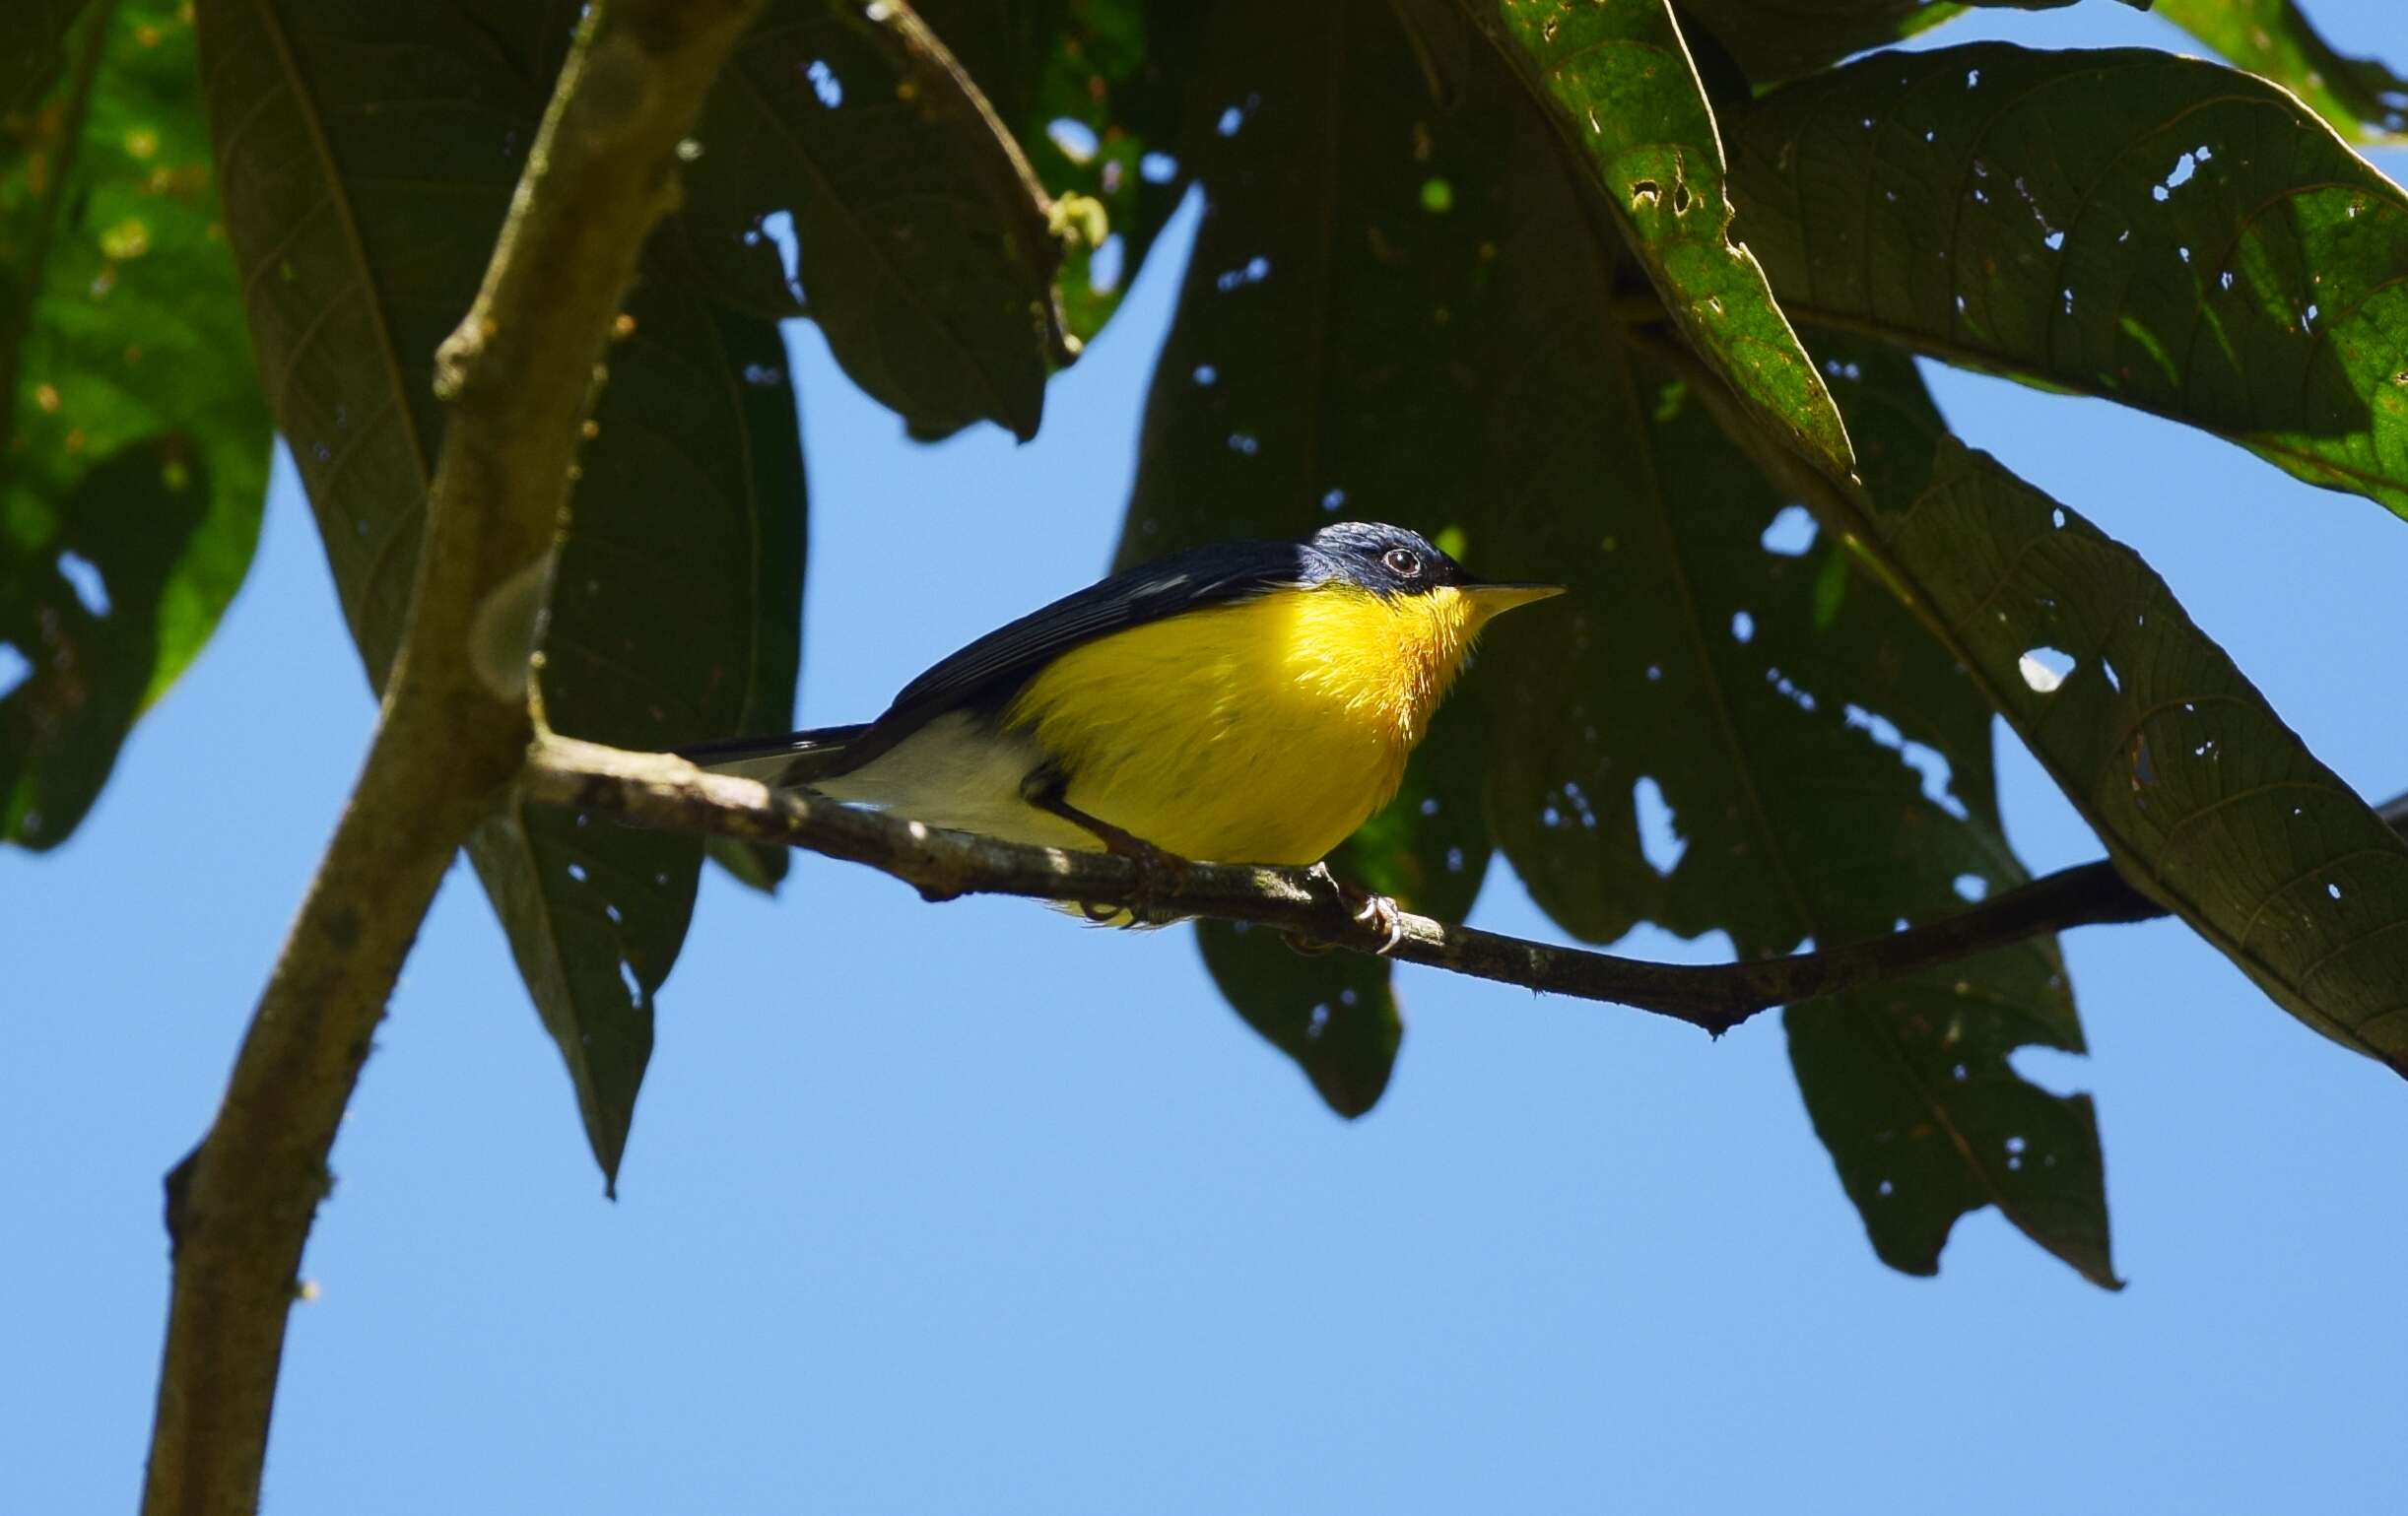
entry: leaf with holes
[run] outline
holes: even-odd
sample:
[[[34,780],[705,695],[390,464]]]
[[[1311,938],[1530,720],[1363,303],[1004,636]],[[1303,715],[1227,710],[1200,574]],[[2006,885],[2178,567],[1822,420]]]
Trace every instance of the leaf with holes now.
[[[1575,599],[1505,620],[1418,756],[1405,796],[1338,853],[1337,872],[1457,920],[1479,885],[1493,817],[1541,902],[1582,935],[1610,939],[1643,918],[1695,932],[1725,926],[1749,951],[1777,952],[1811,932],[1830,942],[1962,907],[1962,891],[2020,882],[1990,801],[1988,712],[1945,653],[1839,551],[1789,535],[1802,516],[1739,462],[1692,398],[1640,368],[1609,307],[1614,235],[1586,216],[1534,101],[1500,69],[1462,70],[1473,38],[1451,9],[1425,8],[1410,34],[1376,2],[1302,13],[1267,3],[1222,14],[1199,56],[1200,99],[1245,101],[1236,119],[1199,119],[1185,149],[1208,202],[1174,326],[1156,371],[1122,562],[1217,536],[1301,533],[1339,511],[1417,525],[1501,577],[1571,579]],[[2023,1085],[2004,1064],[2014,1045],[2082,1045],[2053,948],[2032,943],[1891,993],[1795,1009],[1790,1027],[1805,1097],[1883,1258],[1927,1273],[1955,1217],[1990,1201],[2094,1278],[2111,1280],[2095,1128],[2088,1107]],[[1207,962],[1239,1010],[1348,1110],[1386,1051],[1383,964],[1299,959],[1266,934],[1206,930]],[[1839,363],[1832,381],[1862,406],[1868,479],[1919,488],[1938,422],[1921,392],[1862,394],[1905,364]],[[1685,855],[1647,857],[1634,815],[1641,793],[1691,832]],[[1789,849],[1789,888],[1765,888],[1776,845]],[[1688,565],[1693,600],[1665,566]]]
[[[1119,560],[1123,566],[1202,542],[1237,537],[1300,538],[1342,513],[1409,525],[1479,562],[1478,507],[1484,453],[1471,379],[1446,361],[1460,329],[1448,320],[1482,276],[1477,224],[1464,225],[1494,156],[1487,142],[1446,128],[1435,82],[1387,0],[1345,0],[1321,9],[1254,0],[1212,9],[1196,39],[1190,98],[1232,103],[1196,113],[1172,149],[1198,179],[1208,202],[1171,331],[1158,360]],[[1385,961],[1298,957],[1277,935],[1205,926],[1200,933],[1209,968],[1239,1014],[1298,1062],[1335,1110],[1359,1115],[1384,1088],[1401,1030]],[[1467,690],[1440,711],[1398,799],[1330,860],[1339,877],[1455,919],[1469,907],[1489,852],[1479,809],[1479,722]]]
[[[1763,258],[1785,306],[1800,323],[1860,333],[1973,366],[2116,400],[2228,436],[2308,483],[2359,493],[2408,514],[2408,199],[2280,88],[2216,65],[2148,51],[2042,52],[1989,44],[1915,54],[1884,54],[1778,92],[1729,125],[1741,230]]]
[[[1055,282],[1067,333],[1079,343],[1092,339],[1110,318],[1186,187],[1187,174],[1172,150],[1178,129],[1183,79],[1171,62],[1189,57],[1201,11],[1129,0],[924,0],[917,9],[966,68],[1013,131],[1041,184],[1068,207],[1074,194],[1092,200],[1104,213],[1099,238],[1078,215],[1065,215],[1077,234],[1067,245]]]
[[[28,847],[50,848],[69,836],[101,788],[132,723],[200,651],[247,570],[258,529],[270,440],[219,218],[207,140],[195,107],[193,24],[173,4],[125,2],[94,10],[70,37],[77,64],[34,109],[0,120],[0,835]],[[0,30],[66,12],[37,4]]]
[[[1873,517],[1882,553],[1958,639],[1968,668],[2105,842],[2125,878],[2194,926],[2284,1007],[2323,1033],[2408,1076],[2408,844],[2309,752],[2137,556],[1979,453],[1945,445],[1931,486],[1909,511]]]
[[[2046,10],[2071,6],[2077,0],[1968,0],[1964,5],[1944,0],[1809,0],[1803,4],[1769,6],[1758,0],[1685,0],[1683,9],[1724,46],[1757,83],[1778,82],[1813,73],[1845,56],[1923,33],[1973,8]],[[2135,9],[2148,9],[2152,0],[2121,0]],[[2161,10],[2174,0],[2156,0]]]
[[[2408,82],[2379,60],[2345,56],[2324,39],[2294,0],[2156,0],[2155,14],[2183,29],[2239,66],[2287,87],[2344,136],[2368,145],[2393,143],[2408,135]]]
[[[687,174],[679,230],[706,289],[763,317],[813,316],[847,374],[923,436],[941,436],[983,418],[1026,439],[1037,431],[1049,363],[1064,356],[1051,286],[1060,246],[1048,228],[1048,206],[1019,151],[966,74],[907,45],[906,29],[919,23],[895,0],[773,0],[737,50],[694,132],[702,153]],[[767,221],[782,213],[789,218],[795,261],[790,277]]]
[[[203,0],[203,74],[224,171],[229,228],[269,392],[310,496],[347,618],[372,685],[380,685],[398,643],[442,416],[432,390],[433,352],[472,299],[545,100],[569,12],[537,0],[467,15],[435,2],[330,10],[279,0]],[[725,312],[656,263],[631,296],[627,335],[613,351],[555,580],[544,648],[543,695],[552,724],[569,734],[648,751],[787,721],[798,626],[803,511],[801,463],[783,346],[771,322]],[[615,1175],[650,1037],[653,1000],[683,941],[702,852],[700,841],[510,807],[483,827],[471,849],[540,1012],[566,1057],[589,1137],[607,1175]]]
[[[1558,362],[1498,397],[1537,436],[1572,437],[1499,481],[1527,529],[1504,534],[1529,569],[1543,563],[1575,585],[1571,628],[1500,627],[1493,655],[1514,670],[1495,724],[1490,810],[1501,843],[1541,906],[1574,934],[1604,942],[1646,920],[1685,935],[1723,930],[1742,957],[1877,938],[1902,922],[1927,922],[2027,879],[2000,831],[1991,765],[1989,713],[1948,655],[1868,572],[1756,474],[1677,377],[1619,346],[1601,312],[1587,358]],[[2096,1284],[2114,1285],[2095,1116],[2084,1097],[2060,1098],[2020,1079],[2008,1062],[2017,1046],[2084,1047],[2056,948],[2043,940],[2006,948],[1950,967],[1789,1008],[1784,1020],[1801,1095],[1881,1258],[1906,1272],[1931,1273],[1957,1217],[1987,1204]],[[1860,397],[1868,364],[1849,358],[1833,374],[1870,478],[1912,474],[1913,437]],[[1937,426],[1910,368],[1895,357],[1876,386],[1918,411],[1904,426]],[[1565,306],[1533,304],[1529,334]]]
[[[1714,117],[1667,0],[1605,0],[1575,8],[1545,0],[1462,0],[1502,60],[1543,104],[1590,205],[1607,208],[1691,345],[1714,363],[1767,424],[1837,478],[1853,473],[1853,454],[1843,422],[1748,247],[1734,239],[1723,154]]]

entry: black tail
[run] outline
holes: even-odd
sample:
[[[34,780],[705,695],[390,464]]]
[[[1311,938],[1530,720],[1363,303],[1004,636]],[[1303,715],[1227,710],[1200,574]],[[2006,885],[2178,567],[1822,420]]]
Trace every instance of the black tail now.
[[[748,738],[695,745],[676,750],[677,755],[708,770],[757,779],[777,788],[799,786],[848,771],[854,762],[848,747],[869,730],[867,723],[797,732],[780,736]]]

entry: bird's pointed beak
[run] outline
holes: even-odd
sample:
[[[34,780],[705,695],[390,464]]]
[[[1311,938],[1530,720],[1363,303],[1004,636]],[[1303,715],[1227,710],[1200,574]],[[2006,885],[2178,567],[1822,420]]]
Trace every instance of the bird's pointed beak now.
[[[1463,586],[1462,592],[1471,604],[1478,619],[1483,622],[1507,611],[1558,596],[1565,592],[1564,586],[1526,583],[1506,584],[1486,583]]]

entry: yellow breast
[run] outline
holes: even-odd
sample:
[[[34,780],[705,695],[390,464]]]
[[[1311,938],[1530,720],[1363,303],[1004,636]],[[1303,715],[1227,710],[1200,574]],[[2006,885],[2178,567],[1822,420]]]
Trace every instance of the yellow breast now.
[[[1067,803],[1182,857],[1204,860],[1301,866],[1320,860],[1395,793],[1408,756],[1461,666],[1478,621],[1464,596],[1449,586],[1393,598],[1335,583],[1306,590],[1282,590],[1143,625],[1074,648],[1035,678],[1004,714],[1006,727],[1030,729],[1068,779]]]

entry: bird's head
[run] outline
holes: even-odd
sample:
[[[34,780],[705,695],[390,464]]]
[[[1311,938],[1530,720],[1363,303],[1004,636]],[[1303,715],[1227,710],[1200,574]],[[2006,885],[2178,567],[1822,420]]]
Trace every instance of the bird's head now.
[[[1563,586],[1526,583],[1487,583],[1474,578],[1460,563],[1414,531],[1381,523],[1336,522],[1315,532],[1308,542],[1322,576],[1387,597],[1432,596],[1460,605],[1468,633],[1498,614],[1561,594]]]

